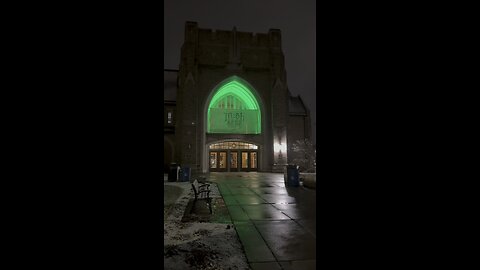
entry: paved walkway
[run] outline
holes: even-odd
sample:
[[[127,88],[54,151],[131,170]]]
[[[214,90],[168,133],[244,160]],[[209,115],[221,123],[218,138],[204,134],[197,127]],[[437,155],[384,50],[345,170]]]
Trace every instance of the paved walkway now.
[[[316,196],[315,191],[301,187],[285,187],[283,174],[273,173],[262,173],[251,172],[247,173],[211,173],[206,175],[208,181],[217,183],[240,239],[244,247],[249,264],[253,270],[300,269],[304,270],[315,269],[316,261]]]

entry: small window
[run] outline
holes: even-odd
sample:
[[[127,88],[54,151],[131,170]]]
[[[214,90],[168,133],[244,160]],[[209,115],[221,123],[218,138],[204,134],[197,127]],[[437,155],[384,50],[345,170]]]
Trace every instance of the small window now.
[[[172,112],[168,112],[167,115],[167,122],[168,124],[172,124]]]

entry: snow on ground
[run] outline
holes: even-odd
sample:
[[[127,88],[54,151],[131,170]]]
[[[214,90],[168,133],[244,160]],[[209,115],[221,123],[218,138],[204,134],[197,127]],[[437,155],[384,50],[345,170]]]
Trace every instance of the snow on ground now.
[[[165,185],[170,185],[182,188],[183,191],[180,196],[171,207],[165,218],[164,225],[164,269],[212,269],[250,269],[242,246],[232,224],[197,222],[183,222],[181,221],[188,203],[193,196],[193,192],[189,182],[165,182]],[[211,183],[210,187],[211,191],[211,197],[221,198],[219,190],[215,184]]]

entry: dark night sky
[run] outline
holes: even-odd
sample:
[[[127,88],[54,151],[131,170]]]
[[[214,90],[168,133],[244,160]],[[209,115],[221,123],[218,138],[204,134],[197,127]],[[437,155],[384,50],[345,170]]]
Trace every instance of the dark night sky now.
[[[180,54],[180,49],[183,42],[185,21],[197,21],[200,28],[204,28],[224,30],[232,30],[235,25],[238,31],[260,33],[267,33],[270,28],[276,28],[282,30],[282,42],[287,74],[287,81],[290,92],[295,96],[299,95],[310,110],[312,118],[312,135],[316,138],[316,1],[312,0],[299,1],[275,0],[250,0],[238,1],[216,0],[199,1],[189,0],[165,0],[164,5],[164,68],[171,69],[178,69]]]

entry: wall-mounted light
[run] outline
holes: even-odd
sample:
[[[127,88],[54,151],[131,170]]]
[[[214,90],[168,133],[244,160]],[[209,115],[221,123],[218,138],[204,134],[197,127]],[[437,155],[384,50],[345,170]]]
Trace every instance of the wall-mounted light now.
[[[276,143],[274,143],[274,152],[277,154],[281,153],[285,154],[287,150],[286,145],[287,144],[283,144],[280,142]]]
[[[274,152],[277,153],[280,151],[281,147],[282,146],[278,143],[274,143]]]

